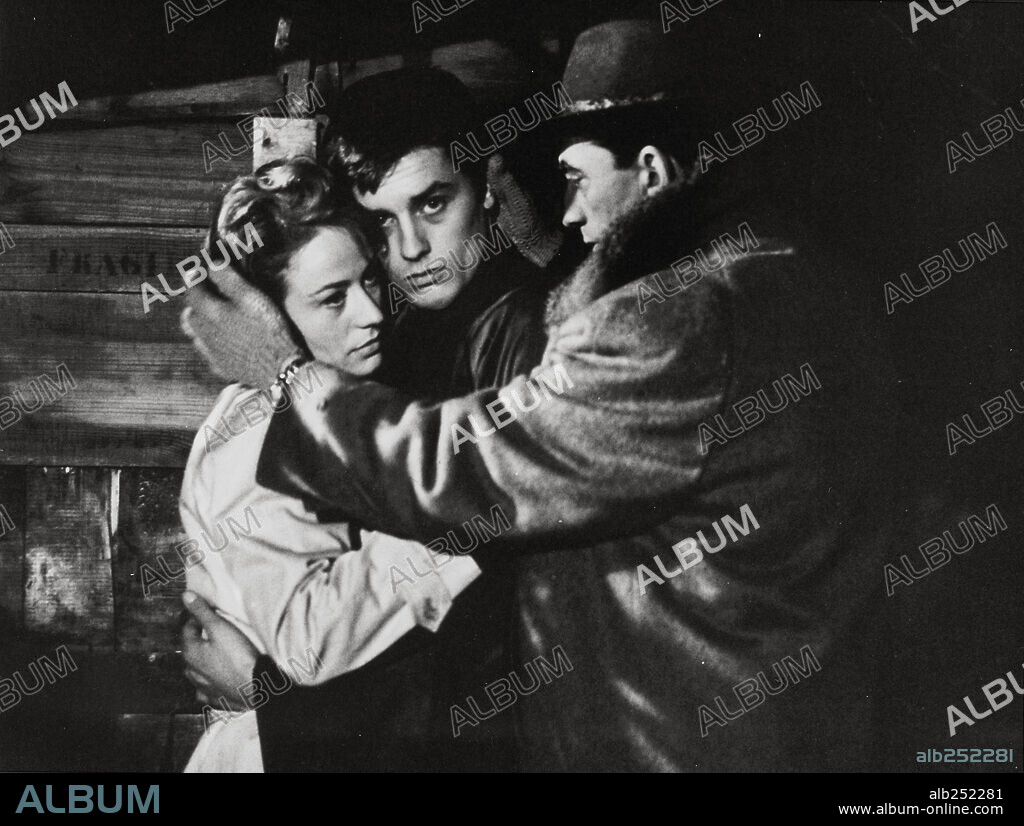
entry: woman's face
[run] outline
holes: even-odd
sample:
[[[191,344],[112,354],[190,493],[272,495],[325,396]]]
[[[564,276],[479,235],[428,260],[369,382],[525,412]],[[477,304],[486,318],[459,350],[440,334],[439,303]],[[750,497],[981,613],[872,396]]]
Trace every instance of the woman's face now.
[[[313,357],[351,375],[365,376],[374,372],[381,364],[381,326],[379,266],[369,258],[362,244],[345,227],[322,227],[306,245],[293,255],[284,273],[285,285],[284,309],[302,335]]]

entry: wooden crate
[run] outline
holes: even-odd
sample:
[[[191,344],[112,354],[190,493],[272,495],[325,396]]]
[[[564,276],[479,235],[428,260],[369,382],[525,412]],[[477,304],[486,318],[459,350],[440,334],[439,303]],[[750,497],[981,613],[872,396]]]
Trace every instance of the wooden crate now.
[[[141,283],[180,285],[177,264],[196,252],[208,226],[211,201],[228,180],[251,169],[250,149],[204,170],[204,142],[243,146],[238,125],[266,110],[274,116],[284,89],[278,77],[268,76],[173,90],[83,101],[65,116],[0,151],[0,215],[6,242],[0,256],[0,411],[18,410],[16,422],[0,417],[0,617],[14,636],[14,669],[66,643],[80,670],[19,706],[18,736],[5,744],[5,765],[20,765],[11,752],[21,749],[29,765],[52,759],[54,767],[80,767],[43,743],[31,742],[32,719],[67,720],[69,743],[79,735],[103,742],[81,760],[123,770],[181,770],[202,731],[202,719],[177,652],[183,578],[143,594],[138,572],[185,539],[177,509],[183,466],[195,434],[223,383],[211,375],[178,326],[184,296],[144,308]]]

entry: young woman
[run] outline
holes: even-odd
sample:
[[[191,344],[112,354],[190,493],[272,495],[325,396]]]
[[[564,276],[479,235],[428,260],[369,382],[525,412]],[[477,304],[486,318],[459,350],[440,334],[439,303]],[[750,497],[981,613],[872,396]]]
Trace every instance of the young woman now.
[[[456,596],[481,573],[469,556],[439,558],[419,544],[321,519],[302,502],[258,485],[255,472],[273,406],[266,394],[237,385],[226,387],[196,439],[184,475],[180,512],[191,543],[186,587],[202,596],[250,638],[254,646],[287,668],[293,681],[312,685],[364,665],[418,625],[435,631]],[[359,377],[371,377],[381,364],[380,266],[357,211],[339,205],[328,173],[310,159],[277,161],[233,182],[219,203],[209,243],[225,261],[245,247],[233,266],[282,309],[316,361]],[[255,711],[217,716],[202,738],[185,771],[263,771]]]

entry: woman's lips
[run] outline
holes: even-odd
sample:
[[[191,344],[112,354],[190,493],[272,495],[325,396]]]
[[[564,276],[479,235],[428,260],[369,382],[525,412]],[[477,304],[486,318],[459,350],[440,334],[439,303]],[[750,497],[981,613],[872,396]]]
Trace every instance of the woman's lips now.
[[[380,337],[376,336],[365,343],[359,346],[352,351],[354,353],[360,353],[361,355],[368,356],[374,355],[380,348]]]

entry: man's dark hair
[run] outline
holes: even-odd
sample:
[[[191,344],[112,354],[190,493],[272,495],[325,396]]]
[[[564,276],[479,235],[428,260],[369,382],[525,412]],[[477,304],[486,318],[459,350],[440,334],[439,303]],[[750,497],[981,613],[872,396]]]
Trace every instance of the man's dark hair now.
[[[440,148],[451,160],[451,144],[457,140],[464,143],[478,118],[477,106],[467,87],[452,74],[437,68],[403,68],[370,76],[350,86],[340,98],[329,138],[326,162],[338,180],[345,180],[362,192],[376,192],[382,181],[405,155],[419,148]],[[463,163],[460,168],[482,192],[485,185],[486,166],[482,163]]]
[[[574,143],[589,141],[611,152],[619,169],[631,166],[644,146],[651,145],[674,157],[684,169],[691,164],[697,156],[697,130],[692,118],[666,102],[631,106],[579,115],[569,118],[561,127],[560,145],[562,149]]]

